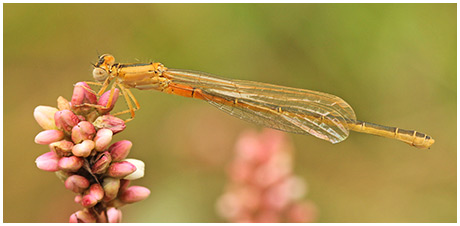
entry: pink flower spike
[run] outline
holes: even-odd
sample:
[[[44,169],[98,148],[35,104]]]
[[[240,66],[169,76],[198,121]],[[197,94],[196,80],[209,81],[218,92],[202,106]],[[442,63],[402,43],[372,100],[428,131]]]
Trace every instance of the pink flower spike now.
[[[75,84],[75,85],[71,101],[72,106],[80,105],[85,103],[96,104],[97,102],[97,95],[92,92],[88,90],[91,90],[90,86],[84,82],[79,82]]]
[[[91,169],[92,173],[96,174],[100,174],[105,173],[109,166],[112,161],[112,159],[109,152],[106,151],[106,152],[101,153],[95,158],[98,159],[93,165]]]
[[[79,170],[83,165],[84,164],[84,160],[83,159],[76,156],[71,156],[69,157],[63,157],[60,159],[59,160],[58,165],[61,170],[69,171],[71,172],[75,172]]]
[[[150,190],[144,187],[140,186],[132,186],[128,188],[119,195],[119,198],[122,202],[127,203],[132,203],[144,200],[145,199],[150,195]]]
[[[54,119],[54,115],[58,110],[57,108],[46,106],[39,106],[34,109],[34,117],[37,122],[43,129],[48,130],[57,129]]]
[[[106,177],[103,182],[102,184],[104,191],[104,196],[103,200],[106,202],[110,201],[116,198],[117,197],[120,186],[120,179],[118,179],[110,177]]]
[[[91,152],[94,148],[94,142],[91,140],[84,140],[82,143],[74,145],[72,149],[72,153],[76,156],[81,157],[88,157],[91,153]]]
[[[54,120],[56,124],[56,125],[60,130],[64,130],[65,132],[70,133],[73,127],[77,125],[78,124],[80,120],[78,118],[72,111],[68,110],[63,110],[61,111],[57,111],[54,116]]]
[[[107,175],[111,177],[118,178],[122,178],[136,171],[136,167],[132,164],[126,161],[121,161],[123,162],[118,162],[112,163],[107,171]]]
[[[107,210],[108,223],[121,223],[122,218],[122,214],[121,210],[120,210],[116,208],[112,207]]]
[[[62,131],[56,130],[47,130],[40,132],[35,138],[35,143],[40,144],[50,144],[57,141],[61,140],[64,138],[64,134]]]
[[[72,128],[72,132],[71,137],[73,142],[75,143],[79,143],[84,140],[92,140],[96,133],[96,130],[94,126],[90,122],[86,121],[82,121]]]
[[[96,216],[90,212],[89,211],[88,209],[82,209],[84,210],[80,210],[70,216],[69,223],[96,223]]]
[[[114,134],[118,133],[124,130],[126,127],[124,120],[111,115],[105,115],[98,117],[93,123],[96,128],[101,129],[103,128],[111,130],[113,133]]]
[[[77,175],[72,175],[67,178],[64,184],[65,184],[66,189],[70,190],[76,193],[80,193],[87,189],[90,185],[89,182],[85,177]]]
[[[35,161],[38,168],[42,170],[47,171],[54,172],[59,170],[58,164],[59,158],[59,156],[55,153],[51,151],[50,151],[38,157]]]
[[[111,104],[107,109],[98,109],[98,112],[103,115],[104,114],[106,114],[111,111],[114,107],[119,95],[120,91],[120,90],[116,88],[114,91],[114,92]],[[97,103],[97,104],[106,107],[109,100],[111,90],[107,91],[101,95]]]
[[[110,146],[109,149],[108,149],[112,157],[112,161],[118,162],[126,158],[129,153],[133,143],[127,140],[123,140],[115,143]]]
[[[101,130],[97,131],[96,137],[94,139],[95,143],[95,147],[96,151],[102,151],[106,149],[112,140],[113,133],[111,130],[107,129],[99,129]]]

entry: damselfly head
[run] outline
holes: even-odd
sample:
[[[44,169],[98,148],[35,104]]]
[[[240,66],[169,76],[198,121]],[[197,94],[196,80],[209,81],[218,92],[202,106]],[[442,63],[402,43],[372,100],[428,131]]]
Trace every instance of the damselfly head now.
[[[104,54],[100,56],[98,61],[95,66],[98,67],[104,67],[111,68],[109,67],[115,63],[115,60],[113,56],[109,54]]]
[[[96,67],[95,69],[94,67],[93,73],[93,77],[96,81],[100,82],[104,82],[107,78],[109,74],[108,73],[106,70],[102,68]]]

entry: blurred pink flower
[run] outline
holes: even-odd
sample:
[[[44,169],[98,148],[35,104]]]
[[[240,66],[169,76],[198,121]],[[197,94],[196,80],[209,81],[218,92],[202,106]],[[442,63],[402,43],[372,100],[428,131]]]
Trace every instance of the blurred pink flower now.
[[[34,110],[34,118],[44,130],[35,137],[35,143],[48,145],[51,151],[39,156],[36,160],[37,168],[47,171],[53,171],[63,181],[66,188],[76,193],[74,200],[85,208],[76,212],[70,216],[69,222],[84,222],[88,223],[103,222],[121,222],[121,212],[119,208],[123,205],[140,201],[145,199],[149,196],[150,192],[147,188],[139,186],[128,187],[129,181],[143,176],[144,165],[142,161],[129,159],[137,164],[135,165],[125,160],[132,146],[130,141],[120,141],[110,145],[113,135],[124,130],[126,126],[123,119],[109,115],[119,95],[119,89],[115,90],[110,108],[104,108],[110,97],[110,91],[105,92],[99,99],[91,89],[89,85],[83,82],[75,84],[71,102],[62,97],[58,97],[58,108],[39,106]]]
[[[276,223],[281,222],[313,222],[317,217],[317,210],[314,204],[310,201],[302,201],[301,198],[306,194],[306,184],[304,180],[294,175],[292,171],[293,167],[293,152],[291,143],[287,139],[283,132],[270,129],[266,129],[259,133],[251,131],[243,133],[236,142],[235,153],[235,157],[229,166],[227,171],[229,179],[224,193],[219,199],[217,203],[217,210],[220,216],[233,223],[244,222]]]

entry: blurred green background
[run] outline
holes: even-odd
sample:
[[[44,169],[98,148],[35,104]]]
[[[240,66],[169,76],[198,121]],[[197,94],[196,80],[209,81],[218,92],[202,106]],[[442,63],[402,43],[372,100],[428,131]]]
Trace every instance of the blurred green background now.
[[[308,181],[309,192],[306,198],[315,202],[319,210],[319,222],[456,222],[457,205],[456,62],[457,37],[456,4],[4,4],[4,159],[3,216],[5,222],[67,222],[69,215],[81,207],[73,202],[73,196],[53,174],[38,170],[34,163],[35,158],[48,150],[46,146],[34,144],[34,137],[41,129],[32,117],[33,109],[39,105],[56,106],[56,98],[61,95],[70,99],[74,82],[92,80],[91,71],[99,53],[112,53],[119,62],[140,62],[159,61],[168,67],[203,71],[230,78],[251,80],[322,91],[342,97],[355,109],[358,119],[386,125],[421,131],[435,138],[436,142],[430,150],[419,150],[397,141],[363,134],[351,133],[347,140],[335,146],[311,136],[290,135],[296,148],[295,173]],[[124,132],[114,137],[114,141],[128,139],[134,144],[130,157],[141,159],[146,163],[146,176],[132,184],[148,186],[153,194],[146,200],[123,208],[124,222],[223,222],[215,211],[215,201],[222,192],[225,182],[225,166],[231,158],[235,140],[240,133],[255,126],[232,117],[201,101],[150,91],[133,90],[142,107]]]

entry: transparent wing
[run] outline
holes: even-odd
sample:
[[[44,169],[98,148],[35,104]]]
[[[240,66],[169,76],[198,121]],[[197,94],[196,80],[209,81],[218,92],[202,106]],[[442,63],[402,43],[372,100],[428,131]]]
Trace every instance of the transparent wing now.
[[[332,143],[337,143],[342,141],[348,137],[349,131],[347,124],[356,122],[356,117],[352,108],[342,99],[333,95],[314,91],[286,87],[250,81],[234,80],[220,78],[206,73],[184,70],[170,69],[165,76],[175,83],[195,88],[194,91],[201,94],[194,97],[203,99],[220,109],[232,115],[244,120],[264,126],[288,132],[302,134],[309,134]]]

